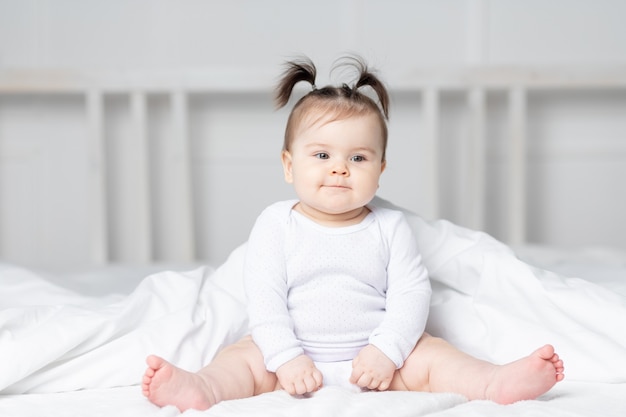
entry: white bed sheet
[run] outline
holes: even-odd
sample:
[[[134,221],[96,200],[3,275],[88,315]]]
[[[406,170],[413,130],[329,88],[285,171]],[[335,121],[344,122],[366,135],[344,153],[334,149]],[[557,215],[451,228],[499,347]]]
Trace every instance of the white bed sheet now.
[[[294,398],[281,391],[247,399],[224,402],[205,412],[190,410],[183,415],[232,416],[474,416],[593,416],[622,417],[626,415],[626,256],[619,252],[593,250],[572,252],[533,247],[516,248],[517,254],[527,262],[578,278],[568,278],[536,269],[517,259],[509,249],[485,235],[459,228],[446,222],[428,223],[414,216],[411,222],[419,233],[435,288],[429,328],[471,353],[501,363],[525,354],[546,341],[554,344],[566,363],[566,379],[538,399],[504,406],[487,401],[469,401],[455,394],[401,393],[357,393],[340,387],[326,387],[308,398]],[[196,369],[208,361],[221,346],[235,340],[247,331],[240,279],[243,245],[217,271],[209,267],[182,272],[163,271],[142,279],[147,270],[117,266],[96,271],[95,275],[84,273],[55,277],[7,265],[0,267],[1,292],[0,299],[0,416],[176,416],[180,414],[174,407],[157,408],[142,397],[138,384],[144,368],[143,359],[147,353],[158,353],[187,369]],[[95,276],[108,278],[97,291],[86,283]],[[79,291],[74,293],[55,284],[61,281]],[[94,296],[93,291],[106,292],[105,296]],[[130,296],[124,293],[138,285]]]
[[[611,384],[563,382],[548,393],[534,401],[524,401],[505,406],[486,401],[468,401],[459,395],[398,392],[366,393],[358,394],[342,388],[326,387],[310,398],[294,398],[283,392],[274,392],[246,399],[223,402],[206,411],[189,410],[182,414],[174,407],[158,408],[143,398],[137,386],[85,390],[73,392],[48,394],[5,395],[0,398],[0,415],[28,417],[56,416],[165,417],[185,416],[228,417],[299,417],[311,416],[328,417],[332,416],[353,417],[373,416],[406,417],[428,416],[439,417],[501,416],[546,417],[623,417],[626,412],[626,387],[622,384]]]

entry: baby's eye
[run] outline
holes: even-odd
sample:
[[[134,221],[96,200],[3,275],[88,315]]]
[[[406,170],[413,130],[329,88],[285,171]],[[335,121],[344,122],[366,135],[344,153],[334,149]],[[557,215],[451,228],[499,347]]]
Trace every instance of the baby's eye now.
[[[356,162],[360,162],[365,161],[365,157],[361,155],[354,155],[351,159],[351,161]]]
[[[328,153],[320,152],[314,155],[320,159],[328,159],[329,157]]]

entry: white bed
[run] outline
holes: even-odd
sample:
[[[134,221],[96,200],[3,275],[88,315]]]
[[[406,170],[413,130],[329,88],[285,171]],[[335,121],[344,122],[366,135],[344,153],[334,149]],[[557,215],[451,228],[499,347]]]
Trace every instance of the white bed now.
[[[15,416],[67,416],[71,415],[134,416],[173,416],[181,414],[173,407],[158,408],[142,397],[138,384],[145,368],[144,359],[148,353],[160,354],[183,368],[194,370],[206,363],[224,344],[231,343],[246,333],[245,307],[241,287],[241,268],[245,243],[233,250],[226,261],[210,265],[194,256],[193,219],[187,219],[172,239],[181,244],[167,260],[153,259],[150,240],[155,236],[149,222],[133,225],[136,246],[132,265],[116,258],[105,181],[109,174],[96,163],[89,181],[91,186],[89,234],[92,238],[87,253],[96,262],[49,268],[8,261],[0,264],[0,415]],[[370,415],[391,416],[502,416],[506,415],[623,417],[626,413],[626,252],[616,249],[587,249],[567,250],[526,244],[524,215],[512,209],[508,236],[514,250],[488,235],[441,220],[432,222],[407,211],[432,278],[434,291],[428,330],[475,355],[501,364],[527,354],[543,343],[552,343],[566,363],[566,379],[538,399],[505,406],[486,401],[469,401],[456,394],[400,393],[358,393],[345,388],[327,387],[307,398],[295,398],[281,392],[221,403],[206,412],[188,411],[183,415],[232,416],[330,416]],[[58,93],[86,94],[92,158],[101,163],[104,154],[97,152],[104,136],[97,128],[102,125],[102,90],[120,91],[119,79],[72,77],[54,80],[31,74],[2,74],[0,86],[11,94]],[[434,122],[424,132],[431,141],[429,151],[437,155],[435,122],[439,119],[437,89],[423,89],[426,124]],[[525,170],[523,155],[513,154],[510,202],[523,202]],[[171,77],[161,86],[157,76],[137,90],[136,84],[130,88],[135,118],[142,122],[146,113],[141,91],[172,87]],[[470,91],[480,134],[484,107],[471,76],[450,85]],[[183,88],[177,83],[172,96],[174,113],[187,111],[181,95],[207,87],[191,77]],[[512,114],[523,114],[525,105],[519,82],[536,79],[516,76],[511,100]],[[176,194],[182,202],[177,214],[191,213],[188,187]],[[479,224],[483,201],[479,198],[470,211]],[[139,213],[150,213],[148,200],[139,193]],[[480,174],[471,187],[479,196],[485,193]],[[178,132],[186,133],[184,117],[178,119]],[[523,144],[523,134],[513,133],[514,143]],[[175,180],[185,185],[189,178],[180,174]],[[494,84],[501,88],[502,77],[492,77]],[[436,197],[429,214],[437,213]],[[432,195],[439,195],[434,181]]]
[[[413,223],[426,241],[442,244],[448,248],[427,254],[434,276],[433,310],[428,330],[443,335],[468,352],[504,363],[546,341],[555,344],[567,364],[567,379],[537,400],[503,406],[485,401],[469,401],[455,394],[400,393],[358,393],[344,388],[328,387],[308,398],[293,398],[282,392],[219,404],[202,415],[228,416],[251,415],[359,415],[420,416],[514,415],[623,416],[626,411],[624,372],[626,361],[624,353],[626,305],[626,255],[616,252],[566,253],[526,246],[521,252],[534,263],[570,274],[577,272],[587,280],[566,278],[529,269],[503,245],[485,235],[442,222],[431,224],[412,217]],[[160,409],[143,398],[137,385],[144,366],[142,357],[151,352],[162,354],[188,369],[197,369],[225,343],[232,342],[245,333],[245,318],[239,271],[245,246],[240,247],[216,270],[205,266],[188,272],[158,272],[145,279],[146,269],[105,268],[93,273],[53,278],[5,264],[0,272],[2,283],[2,331],[0,352],[5,361],[0,379],[4,393],[0,399],[0,414],[26,416],[53,415],[179,415],[175,407]],[[57,281],[85,292],[85,283],[95,277],[108,277],[107,288],[100,289],[105,296],[82,295],[50,284]],[[136,284],[140,286],[129,296],[125,293]],[[519,309],[526,305],[534,314]],[[189,410],[184,415],[201,414]],[[498,286],[489,280],[498,278]]]

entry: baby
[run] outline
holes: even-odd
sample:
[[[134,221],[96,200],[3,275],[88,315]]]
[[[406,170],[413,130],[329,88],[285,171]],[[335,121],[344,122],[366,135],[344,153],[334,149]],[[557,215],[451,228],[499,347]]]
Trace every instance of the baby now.
[[[357,80],[353,86],[315,88],[316,68],[309,60],[289,62],[277,90],[277,103],[280,108],[288,103],[297,82],[309,82],[313,88],[296,103],[287,122],[282,158],[285,180],[293,185],[298,199],[274,203],[261,213],[250,235],[244,269],[244,280],[249,306],[251,335],[219,352],[211,363],[196,373],[187,372],[156,356],[149,356],[142,386],[144,395],[157,405],[175,405],[182,411],[190,408],[206,409],[223,400],[242,398],[283,388],[290,394],[312,393],[331,380],[330,375],[347,370],[339,382],[370,390],[403,390],[459,393],[471,399],[488,399],[504,404],[538,397],[563,378],[563,363],[550,345],[545,345],[526,357],[506,365],[495,365],[464,354],[443,340],[424,333],[428,313],[431,288],[411,229],[401,212],[370,205],[386,165],[388,93],[378,77],[359,59],[349,58],[342,63],[356,68]],[[362,91],[367,88],[375,93],[376,102]]]

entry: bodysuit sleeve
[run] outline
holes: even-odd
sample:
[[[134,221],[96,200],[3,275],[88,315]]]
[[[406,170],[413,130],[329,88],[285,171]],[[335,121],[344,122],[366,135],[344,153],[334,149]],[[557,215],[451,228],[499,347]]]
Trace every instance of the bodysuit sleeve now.
[[[386,309],[384,318],[380,325],[370,334],[369,343],[377,347],[394,362],[398,368],[402,366],[405,360],[414,348],[417,342],[424,332],[430,305],[431,287],[427,271],[422,261],[413,232],[405,218],[401,213],[393,211],[385,211],[376,213],[381,217],[381,224],[388,248],[389,258],[387,269]]]
[[[251,333],[254,341],[262,352],[267,370],[274,372],[283,364],[303,353],[301,344],[294,334],[293,323],[287,308],[287,293],[288,289],[284,258],[284,250],[285,230],[288,219],[288,211],[280,204],[276,204],[267,208],[258,218],[250,234],[244,266],[244,284],[248,301],[248,309]]]

